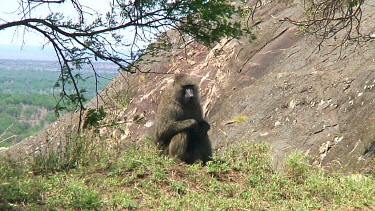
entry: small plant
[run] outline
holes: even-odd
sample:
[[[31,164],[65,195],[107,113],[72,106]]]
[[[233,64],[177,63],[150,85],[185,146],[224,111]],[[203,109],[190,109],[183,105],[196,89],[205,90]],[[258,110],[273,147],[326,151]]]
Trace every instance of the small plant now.
[[[128,109],[127,108],[129,104],[130,98],[131,100],[129,93],[123,94],[124,93],[119,93],[113,98],[115,99],[115,103],[116,107],[122,110]]]
[[[71,134],[67,135],[66,142],[61,144],[57,147],[38,151],[34,153],[33,162],[31,163],[32,171],[36,174],[44,174],[53,173],[59,171],[65,171],[77,167],[82,160],[84,153],[90,153],[89,148],[89,143],[86,143],[84,138],[81,137],[77,134]]]
[[[103,106],[101,106],[98,110],[90,108],[87,111],[86,117],[83,126],[83,128],[85,128],[89,126],[97,127],[99,126],[99,122],[105,118],[106,117],[106,113]]]
[[[246,116],[235,116],[237,117],[233,117],[233,121],[236,122],[241,123],[239,122],[244,122],[248,120],[248,117]]]
[[[89,188],[77,185],[75,186],[70,187],[69,194],[69,200],[72,207],[77,209],[84,210],[98,210],[98,208],[101,204],[100,196],[98,192],[94,190],[89,189]]]
[[[231,168],[229,163],[224,161],[222,161],[216,158],[215,160],[215,157],[212,161],[208,161],[207,164],[207,172],[212,174],[215,175],[219,175],[223,173],[227,173]]]
[[[176,193],[180,195],[184,195],[186,194],[187,186],[186,182],[182,181],[171,181],[170,186],[171,186],[171,190],[176,192]]]
[[[285,171],[286,169],[286,174],[292,178],[294,178],[301,182],[305,180],[309,175],[310,170],[312,167],[312,166],[308,164],[307,156],[305,154],[299,153],[293,153],[287,158],[286,162]]]

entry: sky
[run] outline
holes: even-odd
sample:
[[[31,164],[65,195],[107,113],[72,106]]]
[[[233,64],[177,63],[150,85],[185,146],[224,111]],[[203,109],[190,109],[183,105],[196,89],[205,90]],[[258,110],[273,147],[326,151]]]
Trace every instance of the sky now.
[[[42,47],[45,42],[43,37],[34,32],[29,32],[25,31],[21,28],[12,27],[4,30],[0,30],[0,59],[18,59],[20,58],[41,60],[39,59],[54,60],[54,52],[50,46]],[[57,3],[43,4],[32,10],[31,17],[44,17],[52,11],[63,12],[65,16],[75,17],[75,11],[70,0],[65,0],[65,3]],[[27,0],[10,0],[0,6],[0,25],[9,22],[21,19],[19,13],[20,1],[27,2]],[[103,13],[109,9],[109,2],[112,0],[78,0],[81,4]],[[31,7],[38,5],[40,3],[30,3]],[[28,4],[24,2],[24,6],[28,6]]]

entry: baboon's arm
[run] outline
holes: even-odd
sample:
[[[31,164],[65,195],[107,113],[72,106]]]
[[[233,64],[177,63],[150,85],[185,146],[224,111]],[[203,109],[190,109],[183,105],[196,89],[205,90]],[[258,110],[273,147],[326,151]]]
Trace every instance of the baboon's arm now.
[[[159,139],[162,140],[170,140],[176,135],[179,133],[189,130],[195,127],[198,127],[198,124],[196,120],[194,119],[189,119],[185,120],[177,121],[170,123],[172,124],[167,125],[165,129],[159,134]]]

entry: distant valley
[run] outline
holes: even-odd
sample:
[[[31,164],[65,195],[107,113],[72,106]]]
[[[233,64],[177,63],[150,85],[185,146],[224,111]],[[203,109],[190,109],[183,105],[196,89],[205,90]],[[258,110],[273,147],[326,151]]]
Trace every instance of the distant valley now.
[[[0,59],[0,70],[25,70],[48,71],[60,71],[60,67],[57,61],[47,60],[42,60],[20,59]],[[97,72],[101,73],[102,72],[114,74],[116,74],[118,69],[116,65],[112,63],[108,62],[95,62],[94,64]],[[92,72],[92,71],[88,65],[84,66],[83,67],[81,71],[88,72]]]
[[[26,60],[0,59],[0,147],[9,146],[14,144],[20,141],[24,138],[33,134],[55,120],[54,108],[56,104],[54,96],[59,94],[60,88],[53,88],[60,74],[59,64],[54,61]],[[101,76],[98,80],[98,91],[102,90],[118,73],[116,65],[106,62],[95,62],[96,72]],[[84,66],[80,72],[85,80],[80,82],[80,88],[85,88],[87,91],[85,95],[86,99],[91,99],[96,93],[96,89],[95,78],[92,70]]]

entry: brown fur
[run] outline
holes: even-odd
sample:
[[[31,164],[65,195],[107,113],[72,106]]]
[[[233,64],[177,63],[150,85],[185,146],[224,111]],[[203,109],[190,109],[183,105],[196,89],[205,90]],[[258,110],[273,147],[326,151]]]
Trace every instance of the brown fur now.
[[[166,89],[162,94],[155,118],[155,143],[162,154],[166,155],[181,161],[188,163],[194,163],[198,161],[207,162],[212,155],[212,150],[210,141],[207,133],[211,126],[203,119],[202,109],[199,101],[197,85],[193,82],[191,78],[184,74],[179,74],[175,76],[174,81],[171,86]],[[190,98],[185,97],[186,87],[192,88],[194,91],[194,97]]]

